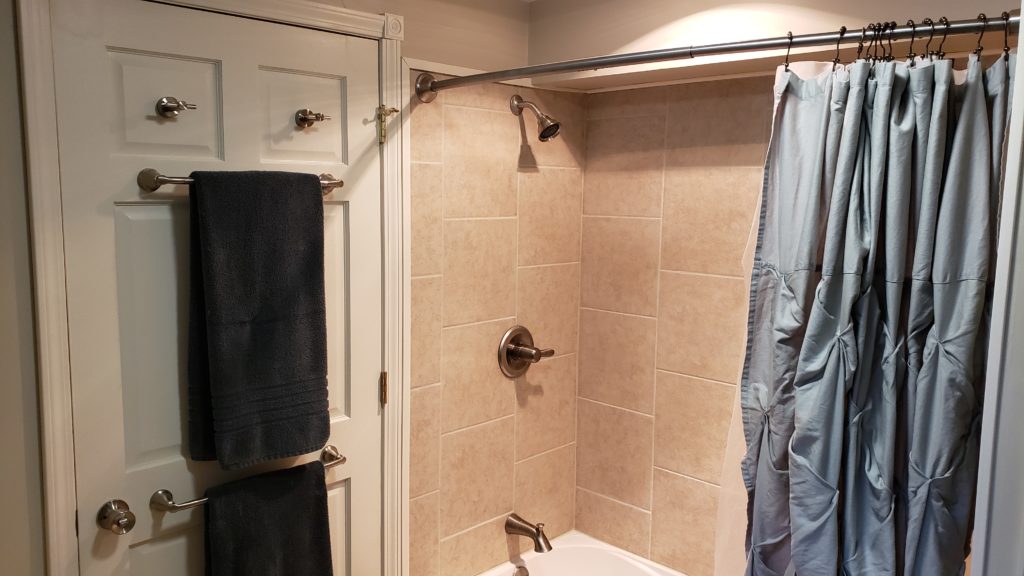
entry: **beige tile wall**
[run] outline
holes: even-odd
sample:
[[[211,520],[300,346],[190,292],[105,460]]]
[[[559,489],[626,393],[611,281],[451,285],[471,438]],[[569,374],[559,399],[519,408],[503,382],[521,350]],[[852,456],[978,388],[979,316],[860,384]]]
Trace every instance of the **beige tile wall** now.
[[[413,576],[469,576],[499,563],[530,543],[506,539],[501,524],[513,509],[531,521],[545,521],[550,536],[577,529],[693,576],[714,574],[715,526],[725,450],[744,347],[749,252],[771,113],[771,80],[760,78],[622,91],[586,96],[489,85],[444,92],[432,105],[414,105],[412,116],[413,340],[410,505],[410,558]],[[516,322],[530,327],[539,343],[558,352],[515,382],[502,378],[494,362],[499,335]],[[518,91],[564,123],[561,138],[538,144],[532,117],[522,122],[508,112],[507,99]]]
[[[577,327],[579,303],[584,115],[584,96],[488,85],[445,92],[431,105],[414,105],[411,117],[412,145],[412,359],[410,493],[410,563],[412,576],[471,576],[509,559],[509,550],[528,546],[526,539],[509,540],[502,529],[505,516],[514,510],[530,520],[544,522],[551,537],[572,528],[575,522]],[[516,381],[503,378],[496,364],[496,348],[502,332],[517,322],[531,328],[538,345],[555,348],[557,354]],[[538,143],[535,120],[527,115],[522,121],[509,113],[508,98],[517,91],[566,125],[556,142]]]
[[[588,96],[582,228],[576,522],[577,529],[692,576],[711,576],[715,570],[715,532],[723,462],[744,348],[748,285],[744,256],[752,240],[763,162],[770,131],[771,79],[763,78],[712,82],[597,94]]]

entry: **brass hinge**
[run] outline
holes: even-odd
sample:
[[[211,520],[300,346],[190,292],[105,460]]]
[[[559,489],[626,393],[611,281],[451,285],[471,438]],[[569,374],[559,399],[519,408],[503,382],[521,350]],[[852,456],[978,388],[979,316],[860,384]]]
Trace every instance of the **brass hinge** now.
[[[385,372],[381,372],[379,382],[379,398],[381,406],[385,406],[388,402],[389,391],[388,378],[388,372],[384,371]]]
[[[387,134],[387,121],[389,117],[399,112],[398,108],[388,107],[382,105],[377,108],[376,114],[378,133],[378,141],[381,146],[386,142]]]

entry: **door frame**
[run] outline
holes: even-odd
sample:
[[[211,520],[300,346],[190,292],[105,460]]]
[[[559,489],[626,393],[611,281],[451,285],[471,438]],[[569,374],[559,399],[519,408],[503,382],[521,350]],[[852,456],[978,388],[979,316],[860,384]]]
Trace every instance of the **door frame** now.
[[[79,573],[71,378],[63,232],[50,5],[46,0],[16,0],[22,87],[22,99],[35,306],[46,563],[48,575],[66,575]],[[409,73],[402,60],[403,17],[392,14],[377,15],[300,0],[138,0],[156,2],[373,39],[379,42],[380,104],[400,111],[388,120],[387,138],[381,149],[383,284],[383,369],[390,375],[389,396],[382,408],[383,429],[382,498],[383,575],[402,576],[408,571],[408,478],[409,406],[408,399],[410,324],[410,218],[408,117]]]

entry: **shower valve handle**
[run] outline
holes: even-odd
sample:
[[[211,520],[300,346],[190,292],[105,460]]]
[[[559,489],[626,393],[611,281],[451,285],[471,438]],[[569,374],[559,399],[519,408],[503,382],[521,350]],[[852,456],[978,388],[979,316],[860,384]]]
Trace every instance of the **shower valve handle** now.
[[[519,359],[534,363],[540,362],[541,359],[554,356],[555,351],[552,349],[541,349],[531,346],[511,345],[508,351],[509,355]]]

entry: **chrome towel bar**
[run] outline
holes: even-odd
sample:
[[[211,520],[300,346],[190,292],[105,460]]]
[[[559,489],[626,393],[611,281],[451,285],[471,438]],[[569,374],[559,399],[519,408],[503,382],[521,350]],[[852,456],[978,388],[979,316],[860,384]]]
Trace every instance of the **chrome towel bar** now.
[[[150,508],[155,511],[173,513],[187,510],[198,507],[205,504],[209,498],[201,498],[180,503],[176,503],[171,492],[165,489],[159,489],[151,496],[150,503]],[[345,463],[348,459],[339,452],[335,446],[331,445],[327,445],[321,452],[320,459],[326,470]]]
[[[137,178],[137,184],[144,192],[154,192],[164,185],[171,184],[186,185],[192,183],[192,178],[186,177],[165,176],[155,169],[147,168],[139,172]],[[333,190],[344,186],[344,182],[328,173],[324,173],[319,175],[322,192],[325,196],[333,191]]]

